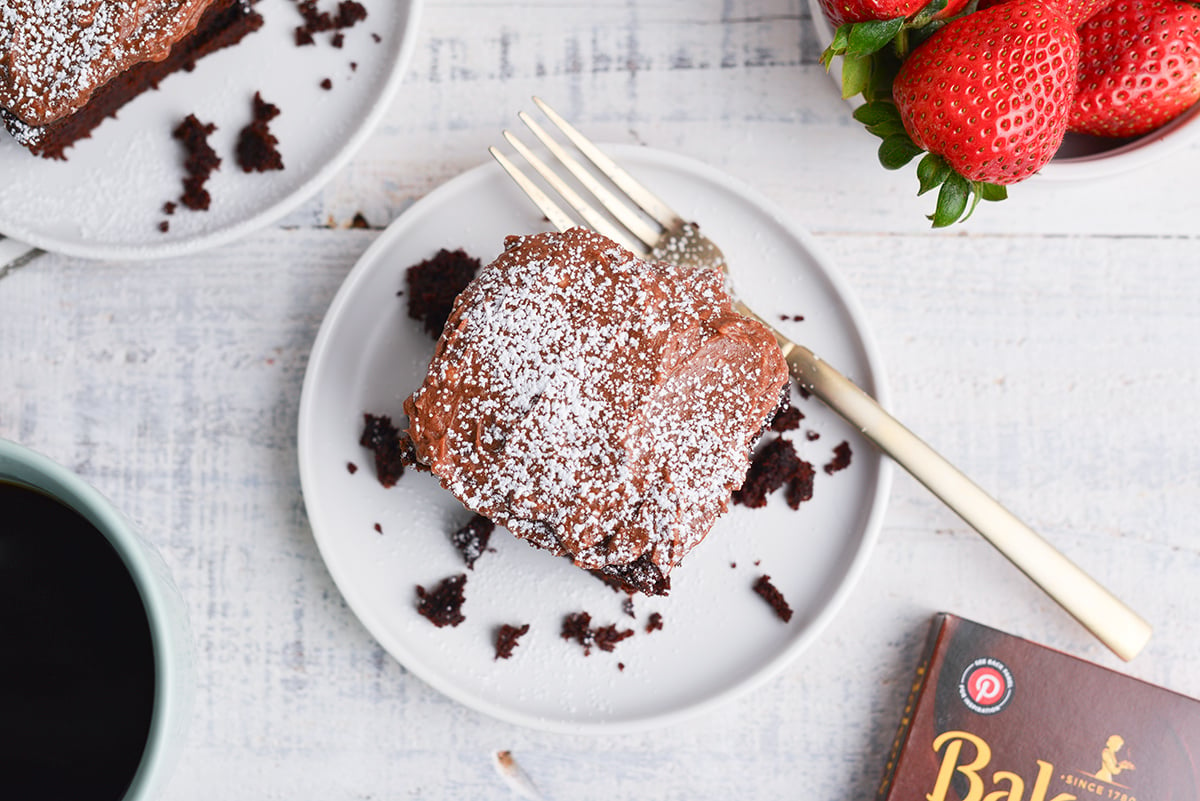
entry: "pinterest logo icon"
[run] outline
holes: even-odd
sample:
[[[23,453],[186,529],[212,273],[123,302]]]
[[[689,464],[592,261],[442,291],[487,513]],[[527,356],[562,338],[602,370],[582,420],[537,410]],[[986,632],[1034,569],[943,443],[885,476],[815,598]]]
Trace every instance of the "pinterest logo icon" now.
[[[1013,694],[1014,684],[1012,673],[1004,663],[992,657],[981,657],[970,663],[962,673],[959,683],[959,695],[964,704],[974,712],[988,715],[997,713],[1009,703]]]

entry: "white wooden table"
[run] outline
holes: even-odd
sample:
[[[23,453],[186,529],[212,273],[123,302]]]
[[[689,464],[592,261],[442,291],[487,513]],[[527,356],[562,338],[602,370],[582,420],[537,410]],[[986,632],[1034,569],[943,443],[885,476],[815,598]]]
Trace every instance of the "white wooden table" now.
[[[652,2],[430,0],[409,75],[381,129],[325,190],[277,225],[219,250],[158,263],[98,263],[48,255],[0,275],[0,432],[76,469],[122,507],[163,551],[189,603],[197,645],[199,685],[191,737],[167,795],[168,799],[511,798],[491,759],[509,749],[548,799],[860,799],[872,796],[931,613],[949,610],[1200,697],[1200,537],[1200,360],[1200,225],[1191,177],[1200,169],[1200,151],[1086,186],[1030,181],[962,227],[931,233],[911,170],[887,174],[874,163],[873,140],[852,121],[817,61],[820,48],[802,0],[659,0]],[[693,156],[755,186],[813,232],[866,307],[886,365],[896,414],[1148,618],[1157,630],[1144,654],[1124,667],[916,483],[898,471],[882,536],[857,589],[818,642],[768,686],[684,725],[622,737],[568,737],[521,729],[480,715],[438,695],[389,657],[350,613],[322,564],[305,517],[296,466],[295,419],[308,352],[327,306],[350,267],[386,225],[426,192],[486,158],[485,150],[536,92],[602,141],[644,144]],[[347,227],[356,211],[371,221],[370,231]]]

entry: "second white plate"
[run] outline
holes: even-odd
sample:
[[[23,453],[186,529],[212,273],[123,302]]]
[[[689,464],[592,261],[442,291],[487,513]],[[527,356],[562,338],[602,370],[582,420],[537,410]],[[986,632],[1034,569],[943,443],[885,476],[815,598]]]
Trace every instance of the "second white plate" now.
[[[406,268],[444,248],[462,248],[487,263],[500,252],[505,235],[543,230],[546,224],[494,163],[463,174],[415,204],[376,241],[348,276],[326,316],[311,355],[300,407],[299,458],[305,501],[314,535],[333,578],[354,612],[388,652],[435,688],[471,707],[515,723],[565,732],[606,732],[669,723],[745,691],[775,674],[817,637],[857,578],[880,526],[890,482],[890,465],[863,438],[815,400],[798,401],[806,416],[801,431],[790,434],[800,454],[818,467],[814,498],[794,512],[776,495],[766,509],[734,508],[674,572],[669,597],[634,599],[635,620],[626,614],[620,595],[566,561],[535,549],[499,529],[473,571],[468,571],[447,536],[471,516],[428,475],[409,472],[390,490],[376,482],[370,455],[358,445],[364,412],[402,417],[402,402],[421,382],[435,343],[406,314],[406,299],[398,296]],[[699,221],[728,256],[741,297],[768,319],[804,317],[777,323],[879,398],[884,391],[879,362],[859,308],[840,278],[825,264],[807,233],[789,223],[769,202],[726,176],[690,160],[642,148],[613,147],[610,154],[689,218]],[[416,612],[415,585],[429,586],[460,572],[467,572],[465,622],[455,628],[437,629]],[[637,632],[609,654],[594,649],[590,656],[559,635],[565,614],[587,610],[596,625],[614,624]],[[766,573],[796,611],[791,623],[782,623],[750,586]],[[510,660],[494,660],[494,631],[502,624],[531,625]],[[843,439],[852,445],[850,468],[829,476],[820,470]],[[649,613],[661,613],[663,629],[645,632]]]
[[[139,259],[173,256],[229,242],[279,218],[318,190],[356,152],[390,105],[414,46],[421,0],[361,0],[369,16],[344,32],[344,47],[332,47],[329,32],[317,34],[315,45],[296,46],[294,31],[303,21],[293,0],[262,0],[256,5],[265,25],[238,44],[199,60],[194,71],[169,75],[157,90],[143,93],[66,152],[67,161],[53,161],[33,156],[0,129],[0,233],[42,249],[90,258]],[[179,199],[184,172],[182,147],[170,134],[180,121],[190,113],[218,127],[208,140],[223,162],[206,185],[213,199],[208,211],[191,211],[181,206],[170,216],[163,214],[163,203]],[[234,150],[240,128],[249,122],[255,91],[281,111],[268,127],[278,139],[285,170],[245,174],[235,162]],[[162,221],[170,223],[168,232],[158,230]],[[320,86],[326,78],[332,83],[327,91]]]

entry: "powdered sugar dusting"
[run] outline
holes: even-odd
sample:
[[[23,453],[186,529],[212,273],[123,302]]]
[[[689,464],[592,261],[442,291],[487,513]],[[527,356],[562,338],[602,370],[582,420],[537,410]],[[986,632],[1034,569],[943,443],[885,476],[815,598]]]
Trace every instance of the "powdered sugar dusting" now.
[[[568,555],[579,565],[591,569],[648,559],[665,575],[708,531],[745,474],[750,445],[775,405],[788,374],[773,337],[764,327],[733,312],[719,272],[643,262],[598,234],[579,229],[518,239],[460,295],[422,387],[406,404],[418,452],[446,487],[467,505],[539,546]]]
[[[0,105],[29,126],[41,126],[83,107],[94,90],[139,61],[164,59],[174,42],[193,29],[202,13],[214,0],[2,0],[0,8]]]

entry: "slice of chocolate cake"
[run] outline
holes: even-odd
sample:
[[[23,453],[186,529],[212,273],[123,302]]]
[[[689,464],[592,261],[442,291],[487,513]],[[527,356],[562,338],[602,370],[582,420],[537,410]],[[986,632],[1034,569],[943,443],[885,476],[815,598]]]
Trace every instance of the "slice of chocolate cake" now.
[[[198,59],[237,42],[263,25],[263,19],[252,7],[251,0],[212,0],[189,32],[161,53],[154,53],[160,60],[139,60],[87,91],[83,105],[66,103],[67,111],[59,114],[33,114],[21,111],[29,105],[16,103],[6,98],[0,99],[0,117],[13,137],[35,154],[48,158],[63,159],[65,148],[89,135],[106,117],[114,116],[121,107],[177,70],[191,70]],[[48,5],[70,5],[65,2]],[[0,17],[0,24],[8,18]]]
[[[665,593],[668,574],[708,532],[745,476],[751,445],[776,407],[789,373],[773,336],[764,325],[735,313],[718,270],[692,270],[642,260],[603,237],[579,228],[567,232],[510,238],[504,253],[482,271],[459,296],[444,329],[423,385],[405,404],[417,456],[463,504],[532,543],[647,593]]]
[[[30,125],[45,125],[83,108],[95,90],[139,62],[163,60],[175,43],[192,31],[213,0],[4,0],[0,8],[0,105]]]

